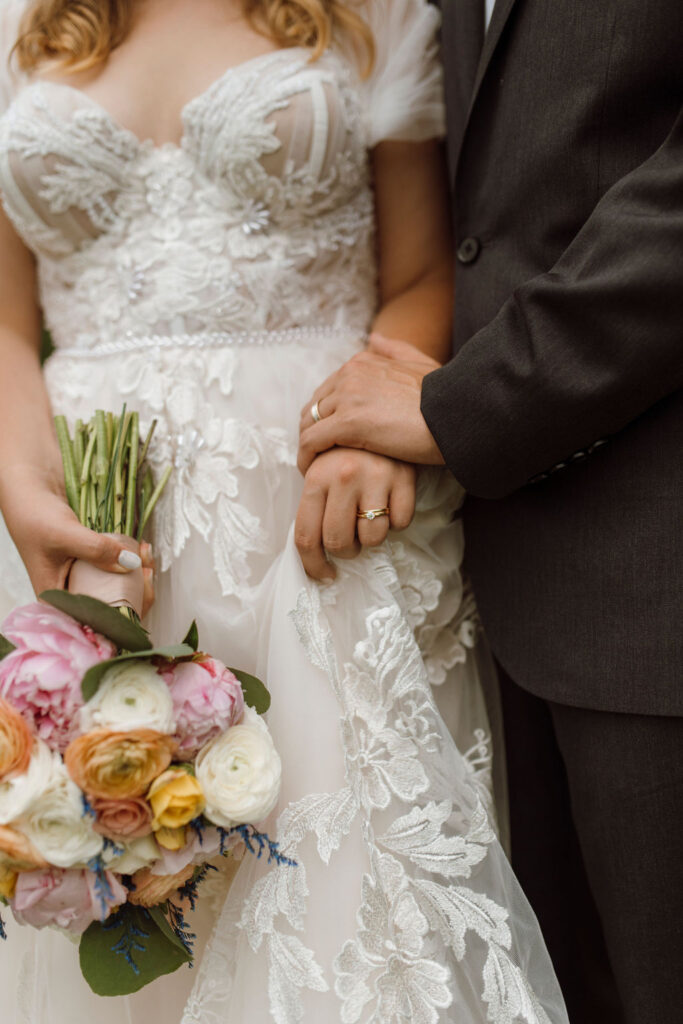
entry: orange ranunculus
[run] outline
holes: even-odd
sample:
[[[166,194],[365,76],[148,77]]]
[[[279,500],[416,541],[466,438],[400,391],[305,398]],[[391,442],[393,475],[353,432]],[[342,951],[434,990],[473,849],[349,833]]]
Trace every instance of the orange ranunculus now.
[[[193,864],[188,864],[185,868],[173,875],[154,875],[149,868],[141,869],[131,877],[136,889],[129,893],[128,899],[130,903],[146,907],[151,907],[163,902],[173,895],[183,884],[191,878],[195,870]]]
[[[27,771],[34,742],[29,726],[22,716],[5,700],[0,699],[0,779],[12,774],[22,774]]]
[[[25,871],[48,868],[48,863],[37,850],[29,839],[19,831],[11,826],[0,826],[0,862],[16,870]]]
[[[152,781],[168,767],[175,749],[175,743],[171,737],[149,729],[136,729],[123,733],[103,728],[90,731],[70,743],[64,755],[64,761],[73,781],[85,792],[96,798],[109,799],[125,799],[143,796]]]
[[[18,878],[18,873],[12,868],[6,864],[0,862],[0,897],[8,901],[12,899],[14,895]]]

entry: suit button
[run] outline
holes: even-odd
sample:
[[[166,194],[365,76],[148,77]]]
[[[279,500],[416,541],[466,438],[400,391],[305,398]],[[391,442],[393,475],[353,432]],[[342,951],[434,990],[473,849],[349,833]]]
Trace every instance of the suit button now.
[[[462,241],[457,250],[457,258],[460,263],[465,264],[469,264],[475,261],[479,254],[481,247],[481,242],[475,237],[468,237]]]

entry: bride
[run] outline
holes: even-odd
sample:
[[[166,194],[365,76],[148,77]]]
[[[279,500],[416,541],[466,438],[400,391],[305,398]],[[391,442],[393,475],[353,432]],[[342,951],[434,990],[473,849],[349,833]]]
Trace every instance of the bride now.
[[[266,678],[274,697],[269,721],[285,765],[281,803],[268,826],[299,867],[273,870],[247,855],[233,881],[208,882],[197,918],[197,963],[128,998],[97,999],[80,978],[76,948],[61,934],[9,926],[0,959],[3,1017],[19,1024],[162,1024],[321,1024],[367,1022],[542,1024],[567,1022],[562,1000],[536,921],[516,883],[494,832],[489,734],[481,687],[489,666],[473,603],[461,575],[462,535],[453,517],[463,496],[444,469],[423,470],[364,452],[334,450],[316,459],[303,486],[296,467],[299,410],[314,387],[363,346],[370,330],[412,341],[437,361],[447,358],[452,288],[446,199],[438,138],[444,133],[436,10],[422,0],[0,0],[3,116],[0,122],[0,185],[5,213],[0,224],[0,504],[7,529],[0,537],[0,613],[48,587],[63,586],[75,556],[121,573],[117,541],[81,529],[65,502],[51,413],[89,418],[95,408],[136,407],[144,425],[157,416],[154,457],[175,470],[155,521],[156,599],[148,624],[159,642],[177,637],[195,616],[205,649]],[[43,371],[38,358],[41,314],[56,346]]]

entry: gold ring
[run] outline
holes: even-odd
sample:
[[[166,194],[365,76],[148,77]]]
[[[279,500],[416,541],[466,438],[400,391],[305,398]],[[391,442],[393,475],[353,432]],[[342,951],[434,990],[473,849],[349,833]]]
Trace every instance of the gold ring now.
[[[383,507],[383,508],[360,511],[356,511],[357,518],[367,519],[371,521],[382,516],[387,516],[391,513],[389,507]]]
[[[310,411],[313,419],[315,423],[318,423],[322,418],[320,413],[319,408],[318,402],[315,402],[311,407]]]

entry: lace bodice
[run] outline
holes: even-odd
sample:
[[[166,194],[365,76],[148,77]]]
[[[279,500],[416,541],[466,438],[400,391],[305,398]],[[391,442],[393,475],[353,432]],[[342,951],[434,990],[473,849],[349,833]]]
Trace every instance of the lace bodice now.
[[[351,49],[340,39],[315,63],[303,47],[271,52],[231,68],[182,109],[182,141],[159,146],[139,139],[86,94],[68,84],[15,78],[4,84],[9,107],[0,121],[0,185],[7,214],[37,259],[41,303],[56,346],[84,349],[146,337],[260,332],[314,326],[367,328],[376,304],[373,201],[367,151],[382,138],[423,139],[442,132],[441,82],[433,42],[435,12],[422,0],[367,0],[366,15],[375,29],[378,53],[373,74],[364,82]],[[3,4],[7,50],[12,45],[20,3]],[[401,40],[417,19],[418,31],[412,31],[409,61]]]

